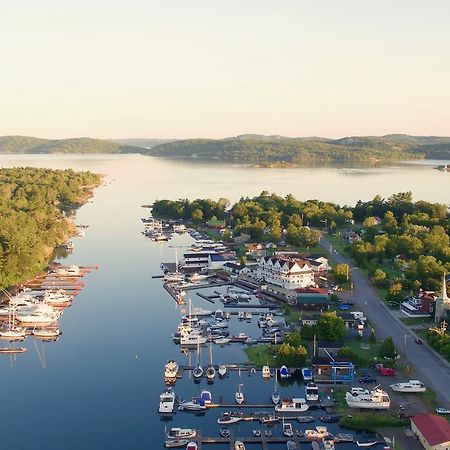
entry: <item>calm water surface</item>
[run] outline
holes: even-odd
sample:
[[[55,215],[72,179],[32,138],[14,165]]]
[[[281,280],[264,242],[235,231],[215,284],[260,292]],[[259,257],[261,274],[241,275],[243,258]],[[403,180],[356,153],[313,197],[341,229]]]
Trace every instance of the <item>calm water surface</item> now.
[[[76,221],[90,224],[84,239],[74,239],[75,251],[65,262],[84,265],[97,264],[101,267],[84,278],[86,286],[59,320],[63,334],[58,342],[42,344],[28,339],[24,344],[29,352],[14,358],[0,355],[0,370],[2,385],[2,418],[0,422],[1,448],[15,449],[145,449],[162,448],[164,423],[160,421],[157,412],[158,397],[163,388],[163,365],[169,357],[185,364],[190,356],[182,355],[170,338],[179,320],[180,312],[162,287],[160,280],[152,280],[150,275],[159,274],[160,261],[174,261],[174,251],[166,244],[157,244],[143,238],[140,218],[147,212],[139,206],[159,198],[227,197],[234,202],[241,196],[253,196],[265,190],[283,195],[290,193],[301,199],[316,198],[352,205],[359,199],[368,200],[378,193],[385,196],[395,192],[411,190],[415,198],[449,203],[450,174],[432,170],[433,164],[406,164],[377,168],[343,168],[267,169],[245,168],[232,165],[193,164],[136,156],[82,156],[0,155],[1,167],[28,166],[89,170],[107,175],[107,183],[96,191],[93,201],[79,210]],[[216,435],[218,411],[209,411],[204,418],[179,412],[169,425],[197,426],[206,430],[206,434]],[[257,376],[241,375],[248,400],[268,402],[274,381],[264,382]],[[239,377],[234,374],[225,381],[217,380],[211,389],[216,400],[221,396],[232,404]],[[216,362],[244,361],[245,357],[241,347],[234,345],[224,349],[215,349],[214,358]],[[176,384],[176,393],[187,399],[203,388],[187,378]],[[256,334],[256,323],[244,328],[233,321],[231,331]],[[192,294],[195,305],[210,309],[215,307]],[[301,393],[304,388],[294,385],[284,389],[283,394]],[[189,237],[178,235],[169,245],[187,244]],[[246,425],[242,425],[241,432],[247,435]],[[203,362],[208,363],[205,351]]]

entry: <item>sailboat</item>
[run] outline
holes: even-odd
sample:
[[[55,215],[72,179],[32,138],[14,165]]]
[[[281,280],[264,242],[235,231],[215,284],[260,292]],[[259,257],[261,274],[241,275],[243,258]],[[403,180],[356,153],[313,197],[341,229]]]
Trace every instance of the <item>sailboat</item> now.
[[[9,308],[8,328],[0,331],[0,337],[11,340],[23,340],[26,336],[26,331],[22,328],[16,327],[15,322],[15,308]]]
[[[197,364],[192,371],[192,374],[195,379],[199,379],[200,378],[203,376],[203,369],[201,365],[200,364],[200,347],[198,343],[197,346]]]
[[[210,362],[206,370],[206,376],[208,380],[212,380],[214,379],[216,375],[216,371],[213,365],[212,360],[212,346],[210,343],[209,350]]]
[[[278,391],[277,374],[277,370],[275,370],[275,381],[274,390],[271,397],[272,401],[275,405],[279,403],[280,401],[280,395]]]
[[[218,372],[220,377],[225,377],[227,373],[227,366],[223,364],[221,364],[220,366],[219,364]]]

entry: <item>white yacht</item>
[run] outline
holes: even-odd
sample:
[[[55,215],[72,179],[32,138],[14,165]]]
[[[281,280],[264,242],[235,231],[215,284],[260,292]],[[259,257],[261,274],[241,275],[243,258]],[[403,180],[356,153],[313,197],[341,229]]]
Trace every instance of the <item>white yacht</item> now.
[[[308,410],[309,406],[304,398],[294,398],[290,399],[284,399],[274,407],[277,412],[304,412]]]
[[[244,402],[245,398],[243,393],[241,389],[243,385],[242,383],[238,385],[238,390],[235,394],[235,397],[236,403],[240,405],[241,404]]]
[[[52,272],[50,273],[60,276],[81,276],[82,272],[79,266],[73,265],[72,265],[68,267],[63,267],[59,268]]]
[[[207,342],[207,338],[198,333],[193,333],[193,332],[186,335],[181,336],[180,339],[180,344],[183,346],[189,346],[202,345],[206,343]]]
[[[319,399],[319,391],[318,386],[311,382],[306,385],[305,390],[305,396],[307,401],[310,402],[317,402]]]
[[[170,389],[166,389],[160,396],[159,410],[159,413],[172,413],[174,409],[175,401],[175,396],[174,392]]]
[[[345,398],[348,406],[352,408],[369,409],[373,409],[388,410],[390,407],[390,399],[388,394],[384,391],[378,387],[370,392],[364,389],[360,388],[353,388],[345,394]]]
[[[410,380],[407,382],[391,384],[390,387],[395,391],[405,393],[421,393],[426,391],[426,388],[424,384],[418,380]]]
[[[180,282],[184,280],[185,279],[185,275],[181,273],[173,272],[175,273],[168,273],[164,274],[164,281],[168,283],[175,282]]]
[[[177,378],[178,373],[178,369],[179,369],[177,364],[174,360],[169,360],[166,364],[165,366],[165,370],[164,375],[166,380],[173,380]]]
[[[44,329],[33,329],[32,334],[34,336],[41,339],[47,339],[49,340],[58,338],[61,334],[60,330],[58,328],[54,329],[48,329],[42,328]]]
[[[326,437],[330,434],[325,426],[316,426],[315,429],[308,429],[304,431],[306,439],[311,440],[321,440]]]
[[[271,376],[270,367],[266,365],[262,367],[262,377],[265,378],[270,378]]]
[[[227,366],[222,364],[220,364],[218,369],[218,373],[220,377],[225,377],[227,373]]]

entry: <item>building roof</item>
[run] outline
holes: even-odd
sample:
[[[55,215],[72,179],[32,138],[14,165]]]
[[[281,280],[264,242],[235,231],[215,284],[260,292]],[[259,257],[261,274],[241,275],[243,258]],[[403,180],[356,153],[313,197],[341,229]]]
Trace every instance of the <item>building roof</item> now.
[[[226,262],[224,265],[224,267],[227,267],[232,269],[239,270],[243,268],[240,264],[235,263],[231,262]]]
[[[450,423],[444,418],[434,414],[426,413],[412,417],[411,421],[412,421],[429,444],[432,446],[438,445],[450,441]]]
[[[328,304],[329,300],[327,295],[315,294],[301,294],[297,295],[297,303],[306,304]]]
[[[225,257],[220,254],[210,254],[209,258],[211,259],[209,260],[216,262],[225,261]]]
[[[321,288],[308,287],[306,288],[300,288],[294,290],[300,295],[311,294],[328,295],[328,293],[327,289]]]
[[[339,349],[343,347],[345,345],[344,344],[340,342],[326,341],[318,341],[316,345],[318,349],[322,348],[323,349]]]

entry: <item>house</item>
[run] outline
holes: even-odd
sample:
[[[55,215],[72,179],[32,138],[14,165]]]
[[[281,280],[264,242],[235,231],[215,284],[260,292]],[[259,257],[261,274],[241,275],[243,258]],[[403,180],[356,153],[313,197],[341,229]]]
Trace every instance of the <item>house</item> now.
[[[361,237],[355,232],[351,230],[349,230],[344,233],[344,240],[350,244],[351,244],[354,242],[361,240]]]
[[[249,256],[256,258],[256,259],[261,257],[265,255],[265,245],[261,243],[247,243],[246,245],[245,243],[246,251],[246,255]]]
[[[423,291],[421,290],[418,294],[403,301],[400,306],[401,311],[406,315],[410,317],[429,317],[433,313],[437,297],[434,291]]]
[[[415,416],[411,418],[411,429],[426,450],[446,450],[450,449],[450,423],[444,418],[434,414],[426,413]]]
[[[217,270],[222,269],[222,268],[227,261],[223,255],[219,254],[210,254],[208,257],[208,268],[212,270]]]
[[[225,264],[223,266],[223,270],[231,274],[235,274],[236,275],[240,273],[243,268],[244,267],[239,264],[234,262],[225,262]]]
[[[292,289],[311,286],[315,286],[314,277],[314,273],[311,267],[307,261],[292,259],[265,256],[258,259],[257,276],[262,279],[263,279],[268,283],[287,289]]]
[[[328,310],[329,304],[330,303],[328,294],[326,289],[319,288],[315,287],[309,287],[303,288],[296,289],[296,304],[302,309],[319,310],[321,311]]]
[[[251,237],[249,234],[243,233],[239,236],[237,236],[233,238],[235,244],[240,245],[244,245],[244,244],[249,242],[251,238]]]
[[[309,263],[311,266],[313,271],[318,273],[325,272],[329,271],[331,268],[326,257],[322,256],[314,257],[315,256],[311,257],[306,258]]]

